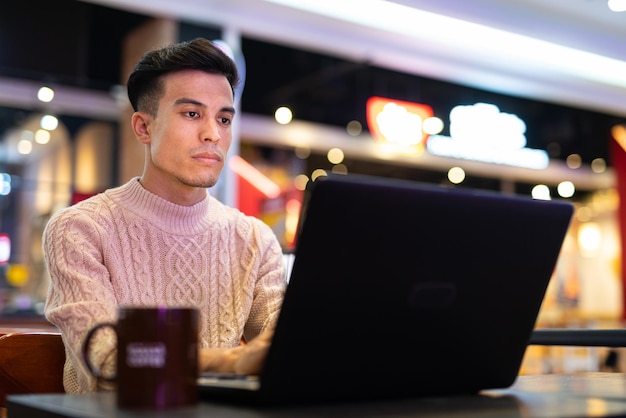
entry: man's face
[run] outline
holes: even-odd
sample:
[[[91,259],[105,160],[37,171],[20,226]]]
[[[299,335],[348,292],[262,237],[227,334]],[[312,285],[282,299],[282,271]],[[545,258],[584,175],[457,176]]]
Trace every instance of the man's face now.
[[[234,101],[231,87],[224,75],[210,74],[197,70],[186,70],[163,76],[164,92],[158,103],[157,117],[147,117],[148,159],[144,175],[165,185],[170,184],[177,186],[202,188],[213,187],[217,181],[224,164],[232,139],[232,130],[231,125],[234,115]]]

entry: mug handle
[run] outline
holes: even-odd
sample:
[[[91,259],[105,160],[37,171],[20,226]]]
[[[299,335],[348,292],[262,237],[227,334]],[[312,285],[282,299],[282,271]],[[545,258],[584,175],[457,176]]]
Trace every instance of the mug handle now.
[[[116,378],[116,374],[109,376],[103,376],[102,371],[94,366],[89,356],[89,348],[91,340],[95,333],[99,330],[105,328],[111,328],[115,333],[116,329],[114,323],[100,323],[89,330],[86,336],[82,346],[82,356],[87,367],[92,375],[98,379],[101,379],[108,382],[114,382]]]

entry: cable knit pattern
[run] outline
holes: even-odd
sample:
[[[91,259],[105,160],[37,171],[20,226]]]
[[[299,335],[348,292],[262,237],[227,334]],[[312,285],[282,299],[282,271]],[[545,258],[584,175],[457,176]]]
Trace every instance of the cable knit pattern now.
[[[176,205],[145,190],[136,177],[124,185],[110,190],[55,213],[44,230],[43,243],[46,264],[51,277],[45,312],[47,319],[59,327],[63,335],[67,355],[64,382],[66,392],[84,392],[98,389],[95,380],[87,370],[81,358],[82,341],[90,328],[100,322],[115,322],[118,305],[163,306],[198,306],[201,312],[200,347],[232,347],[238,344],[242,336],[251,339],[272,324],[277,318],[286,284],[284,263],[280,246],[272,230],[263,222],[224,205],[207,193],[207,198],[193,206]],[[94,364],[109,373],[115,370],[115,334],[107,332],[95,337],[90,357]]]

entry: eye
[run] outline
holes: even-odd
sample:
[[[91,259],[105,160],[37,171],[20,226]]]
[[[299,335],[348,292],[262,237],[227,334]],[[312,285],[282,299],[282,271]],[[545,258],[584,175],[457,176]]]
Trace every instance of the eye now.
[[[195,111],[188,111],[187,113],[189,117],[194,118],[195,118],[199,117],[199,113]]]
[[[231,124],[231,118],[226,117],[222,117],[221,119],[220,117],[220,121],[222,124],[229,125]]]

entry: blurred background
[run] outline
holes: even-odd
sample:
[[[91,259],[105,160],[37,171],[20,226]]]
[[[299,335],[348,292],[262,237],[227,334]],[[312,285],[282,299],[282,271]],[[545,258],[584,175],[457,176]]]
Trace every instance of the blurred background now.
[[[274,229],[286,253],[293,251],[297,221],[306,183],[329,173],[359,173],[548,199],[568,199],[577,208],[539,318],[538,327],[623,327],[624,252],[623,213],[626,129],[626,7],[615,1],[597,0],[392,0],[179,0],[175,2],[131,0],[58,0],[43,2],[24,0],[1,5],[0,19],[0,322],[41,320],[48,280],[41,248],[41,233],[51,213],[142,174],[143,151],[128,128],[131,112],[123,84],[136,61],[147,49],[200,36],[221,42],[240,67],[243,81],[237,94],[238,115],[229,162],[217,187],[210,193],[249,214],[260,217]],[[524,370],[534,372],[601,368],[607,353],[599,349],[553,350],[531,351]],[[423,245],[416,236],[416,251]]]

